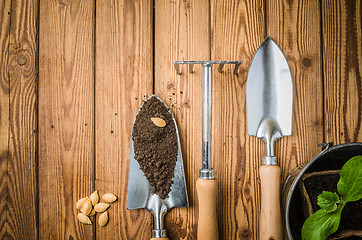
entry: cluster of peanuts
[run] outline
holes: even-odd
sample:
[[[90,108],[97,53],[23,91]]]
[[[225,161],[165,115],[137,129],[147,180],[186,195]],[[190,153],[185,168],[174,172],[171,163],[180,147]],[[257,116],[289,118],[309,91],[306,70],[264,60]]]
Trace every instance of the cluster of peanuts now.
[[[98,219],[98,223],[100,226],[104,226],[107,224],[109,217],[108,218],[108,213],[106,210],[110,207],[109,203],[112,203],[117,200],[117,198],[114,194],[110,193],[107,193],[102,196],[102,201],[104,202],[99,203],[100,198],[97,190],[96,190],[88,197],[83,198],[78,200],[76,204],[76,208],[81,211],[77,216],[78,220],[82,223],[87,224],[92,224],[92,222],[89,217],[92,216],[96,215],[96,213],[101,213],[101,214]]]

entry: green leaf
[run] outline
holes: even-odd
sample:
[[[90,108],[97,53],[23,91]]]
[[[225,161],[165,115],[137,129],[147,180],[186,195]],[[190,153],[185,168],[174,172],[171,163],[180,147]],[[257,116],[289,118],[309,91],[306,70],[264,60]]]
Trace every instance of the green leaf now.
[[[340,179],[337,185],[338,192],[344,201],[348,202],[357,201],[362,198],[362,156],[356,156],[347,161],[342,168],[340,174]]]
[[[335,204],[340,202],[339,195],[338,197],[337,193],[327,192],[329,191],[323,191],[318,197],[318,204],[321,208],[327,212],[332,212],[336,210],[337,209],[337,205],[338,204]]]
[[[322,209],[319,210],[312,214],[305,222],[302,228],[302,240],[324,240],[330,235],[337,231],[340,221],[341,215],[341,211],[344,205],[339,205],[336,211],[329,213]]]

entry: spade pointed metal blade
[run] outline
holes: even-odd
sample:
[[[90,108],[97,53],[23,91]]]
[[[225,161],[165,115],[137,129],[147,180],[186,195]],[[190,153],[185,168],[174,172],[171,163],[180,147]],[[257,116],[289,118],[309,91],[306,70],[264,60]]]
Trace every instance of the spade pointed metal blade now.
[[[246,90],[247,112],[247,118],[248,134],[256,136],[260,138],[264,137],[266,125],[272,126],[271,130],[276,138],[291,134],[292,126],[292,105],[293,91],[291,74],[286,60],[280,49],[274,41],[268,36],[259,47],[251,63],[248,74]]]

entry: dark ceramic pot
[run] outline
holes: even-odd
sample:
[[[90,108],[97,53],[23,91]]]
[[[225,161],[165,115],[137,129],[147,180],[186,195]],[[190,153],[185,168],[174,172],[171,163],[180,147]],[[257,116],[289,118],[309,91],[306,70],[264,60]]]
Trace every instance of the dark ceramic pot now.
[[[283,194],[282,198],[286,229],[289,239],[301,240],[301,230],[304,222],[311,211],[313,204],[305,193],[304,180],[312,175],[335,174],[337,173],[337,182],[339,178],[338,172],[349,159],[357,155],[362,155],[362,143],[350,143],[333,146],[332,142],[327,144],[323,144],[322,152],[320,153],[308,162],[299,166],[290,174],[285,183],[283,189]],[[362,236],[362,225],[357,230],[353,229],[350,231],[344,231],[338,234],[334,234],[332,239],[361,239],[357,236]],[[357,204],[357,209],[361,210],[357,213],[360,217],[362,222],[362,200],[352,204]],[[341,224],[349,216],[344,216],[344,213],[342,212]]]

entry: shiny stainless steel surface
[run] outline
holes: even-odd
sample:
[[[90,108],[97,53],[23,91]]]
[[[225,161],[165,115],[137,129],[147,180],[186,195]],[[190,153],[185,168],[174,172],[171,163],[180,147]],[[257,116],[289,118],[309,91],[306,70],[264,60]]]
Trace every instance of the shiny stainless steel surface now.
[[[165,103],[161,99],[154,95],[152,95],[147,100],[154,96],[163,103],[172,116],[176,129],[178,144],[178,151],[176,165],[174,171],[173,183],[171,186],[171,191],[167,199],[162,199],[157,195],[151,193],[150,185],[135,158],[133,137],[131,136],[131,145],[129,167],[128,196],[127,194],[127,208],[128,210],[144,208],[151,212],[154,216],[154,226],[153,237],[165,237],[166,232],[163,228],[163,219],[165,214],[171,209],[175,207],[188,207],[189,205],[187,192],[186,188],[184,172],[180,142],[177,125],[173,115],[171,111]],[[133,128],[132,130],[132,134],[133,136]],[[140,109],[137,114],[139,113]]]
[[[226,64],[235,64],[234,74],[237,74],[237,71],[242,61],[174,61],[175,66],[177,74],[181,74],[179,66],[181,64],[189,64],[189,72],[193,74],[193,68],[194,64],[203,64],[203,107],[202,124],[203,122],[202,131],[202,168],[200,169],[199,176],[202,179],[215,179],[214,172],[211,162],[212,157],[211,153],[212,133],[212,68],[214,64],[219,64],[218,72],[222,72],[223,66]]]
[[[274,141],[279,138],[291,134],[292,126],[292,105],[293,91],[291,75],[287,62],[282,52],[273,40],[268,36],[258,49],[251,63],[247,79],[246,93],[247,109],[247,118],[248,134],[256,136],[263,139],[266,143],[266,155],[263,160],[263,164],[270,165],[276,165],[277,163],[274,154]]]
[[[200,178],[214,179],[214,172],[211,165],[211,154],[212,132],[212,64],[207,62],[203,64],[203,110],[202,121],[203,125],[202,130],[202,171],[200,171]]]

